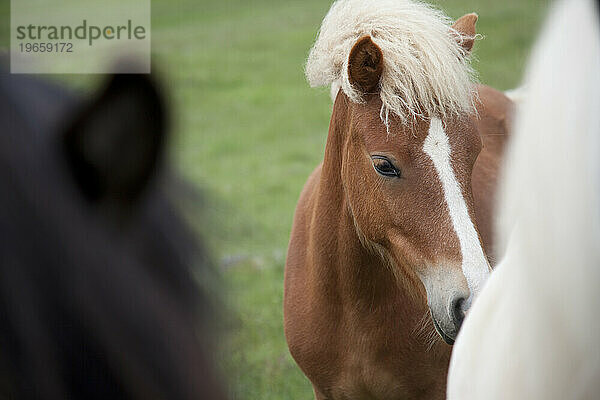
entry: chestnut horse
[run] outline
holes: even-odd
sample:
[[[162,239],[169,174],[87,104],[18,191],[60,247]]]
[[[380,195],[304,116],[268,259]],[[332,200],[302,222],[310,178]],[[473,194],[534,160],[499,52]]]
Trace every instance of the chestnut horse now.
[[[465,15],[452,26],[440,12],[420,2],[393,0],[343,0],[335,3],[324,21],[307,65],[307,76],[312,84],[339,84],[340,89],[335,100],[323,163],[311,174],[301,194],[294,219],[285,270],[284,319],[286,337],[291,354],[311,382],[317,399],[444,399],[451,348],[465,314],[490,272],[491,219],[495,185],[512,103],[500,91],[472,84],[467,54],[474,45],[476,14]]]

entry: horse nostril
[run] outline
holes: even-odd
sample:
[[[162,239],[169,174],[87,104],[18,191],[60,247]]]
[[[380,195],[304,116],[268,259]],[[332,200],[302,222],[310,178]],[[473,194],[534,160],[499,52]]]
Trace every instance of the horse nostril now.
[[[451,308],[453,321],[456,327],[457,332],[461,325],[465,316],[465,312],[463,309],[463,305],[466,298],[458,297],[454,299],[453,298]]]

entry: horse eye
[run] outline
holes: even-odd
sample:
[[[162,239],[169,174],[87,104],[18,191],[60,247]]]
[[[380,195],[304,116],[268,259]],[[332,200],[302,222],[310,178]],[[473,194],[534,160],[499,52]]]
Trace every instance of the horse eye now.
[[[400,172],[393,164],[390,160],[382,156],[372,156],[372,160],[374,168],[378,174],[388,177],[400,177]]]

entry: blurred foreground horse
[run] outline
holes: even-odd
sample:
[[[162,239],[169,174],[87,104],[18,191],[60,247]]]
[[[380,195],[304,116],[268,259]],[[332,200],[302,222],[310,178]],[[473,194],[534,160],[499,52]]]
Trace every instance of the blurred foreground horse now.
[[[501,93],[488,87],[474,85],[468,55],[474,43],[477,14],[468,14],[452,24],[443,13],[421,2],[406,0],[341,0],[335,3],[325,18],[305,69],[310,84],[340,86],[333,109],[323,163],[310,175],[297,205],[286,264],[284,307],[285,332],[291,354],[312,383],[317,399],[444,399],[451,348],[465,314],[491,271],[487,254],[492,254],[491,225],[497,172],[501,159],[513,103]]]
[[[561,1],[552,12],[533,55],[526,81],[528,93],[518,115],[514,137],[507,155],[500,199],[498,241],[506,253],[467,317],[454,348],[448,379],[448,398],[455,400],[531,399],[538,400],[597,399],[600,395],[600,357],[598,308],[600,304],[600,27],[597,2],[589,0]]]
[[[207,263],[202,250],[198,248],[165,194],[164,152],[167,135],[167,117],[162,98],[151,79],[140,75],[120,75],[113,77],[104,91],[91,101],[81,101],[53,85],[1,72],[0,77],[0,317],[0,377],[3,397],[23,399],[224,399],[205,345],[208,319],[206,300],[199,291],[192,276],[191,257],[198,256],[202,275]]]

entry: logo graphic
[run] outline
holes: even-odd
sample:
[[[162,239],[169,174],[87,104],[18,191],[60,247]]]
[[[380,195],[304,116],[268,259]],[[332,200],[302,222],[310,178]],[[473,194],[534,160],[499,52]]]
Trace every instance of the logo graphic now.
[[[79,0],[11,0],[11,39],[10,56],[12,73],[150,73],[150,0],[96,0],[83,2]]]

